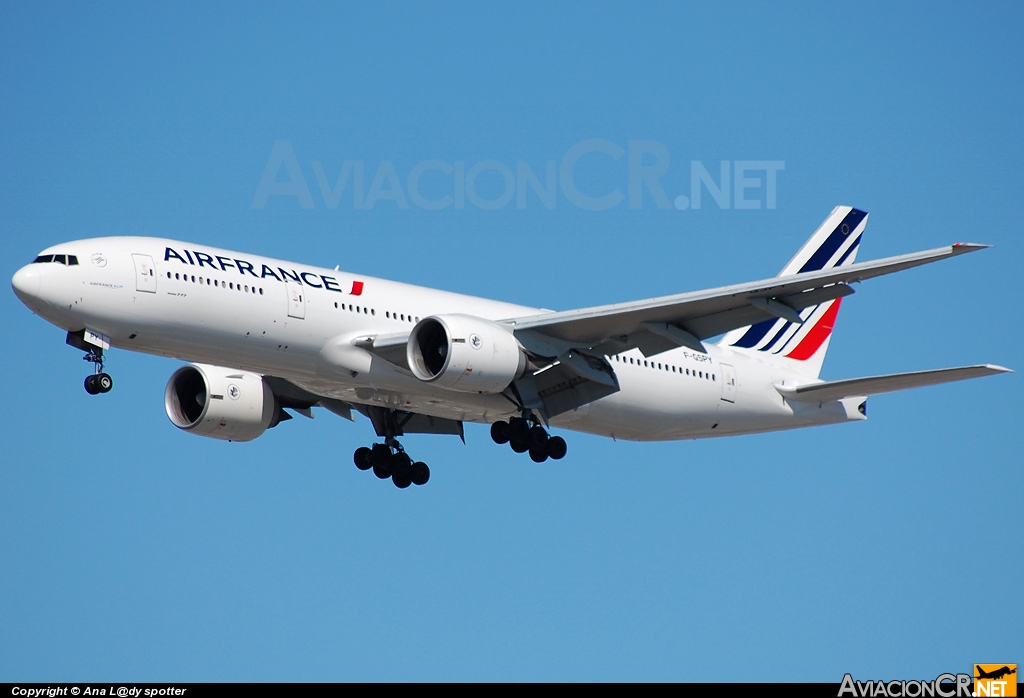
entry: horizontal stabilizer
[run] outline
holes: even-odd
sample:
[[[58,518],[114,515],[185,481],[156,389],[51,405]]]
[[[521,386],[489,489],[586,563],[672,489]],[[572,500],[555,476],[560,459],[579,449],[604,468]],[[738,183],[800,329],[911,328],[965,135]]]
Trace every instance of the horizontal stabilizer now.
[[[787,399],[812,402],[829,402],[856,396],[866,396],[998,374],[1012,371],[1006,368],[989,364],[913,372],[831,381],[800,386],[795,388],[777,385],[775,389]]]

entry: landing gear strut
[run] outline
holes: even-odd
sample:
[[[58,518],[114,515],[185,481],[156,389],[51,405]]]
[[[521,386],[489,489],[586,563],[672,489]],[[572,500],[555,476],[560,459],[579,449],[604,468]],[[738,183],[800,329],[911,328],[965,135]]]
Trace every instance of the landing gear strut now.
[[[496,444],[503,444],[508,443],[516,453],[529,453],[531,459],[535,462],[540,463],[545,461],[549,458],[556,460],[563,458],[567,452],[567,446],[565,440],[559,436],[550,436],[545,428],[534,419],[531,414],[526,417],[513,417],[508,422],[499,421],[492,424],[490,431],[492,439]]]
[[[113,383],[111,376],[103,371],[103,352],[101,348],[93,348],[88,350],[84,360],[94,363],[94,373],[86,378],[84,383],[85,391],[91,395],[109,392],[112,389]]]

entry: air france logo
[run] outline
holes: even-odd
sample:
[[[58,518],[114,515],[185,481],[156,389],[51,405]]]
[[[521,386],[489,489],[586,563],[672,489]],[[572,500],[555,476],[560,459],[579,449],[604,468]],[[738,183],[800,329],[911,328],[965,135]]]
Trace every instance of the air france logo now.
[[[482,347],[483,343],[482,339],[479,335],[474,333],[470,335],[469,340],[471,346],[475,349],[479,349]]]
[[[1016,677],[1017,669],[1017,664],[974,664],[974,680],[975,686],[973,696],[981,698],[996,697],[1012,697],[1017,696],[1017,681]]]
[[[293,282],[298,284],[339,293],[346,293],[335,277],[308,271],[297,271],[280,267],[273,268],[263,263],[259,263],[260,269],[252,262],[242,259],[235,259],[192,250],[182,250],[183,255],[171,248],[165,247],[164,262],[174,259],[184,264],[201,268],[208,267],[214,271],[227,272],[229,268],[234,269],[242,276],[248,275],[258,279],[272,279],[279,282]],[[364,282],[353,280],[348,295],[359,296],[363,293]],[[97,263],[94,255],[93,262]]]
[[[107,261],[103,254],[99,253],[96,253],[91,256],[91,262],[95,265],[102,268],[106,266]]]
[[[237,400],[240,396],[240,390],[237,385],[233,384],[229,384],[227,392],[229,397],[233,400]]]

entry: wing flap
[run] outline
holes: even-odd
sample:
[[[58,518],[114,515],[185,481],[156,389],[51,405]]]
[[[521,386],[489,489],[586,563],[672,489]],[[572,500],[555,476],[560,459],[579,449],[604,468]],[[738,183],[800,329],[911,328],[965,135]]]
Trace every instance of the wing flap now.
[[[997,365],[985,364],[979,365],[883,375],[817,383],[793,388],[779,385],[775,386],[777,391],[787,399],[808,402],[830,402],[849,397],[867,396],[975,378],[1012,371]]]

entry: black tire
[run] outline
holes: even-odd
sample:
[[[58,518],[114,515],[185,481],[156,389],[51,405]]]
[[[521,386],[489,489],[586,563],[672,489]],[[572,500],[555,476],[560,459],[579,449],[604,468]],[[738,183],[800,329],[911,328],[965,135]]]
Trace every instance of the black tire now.
[[[549,457],[555,460],[559,460],[565,457],[567,450],[567,445],[564,439],[559,436],[555,436],[548,439],[545,449]]]
[[[509,435],[511,441],[519,441],[524,442],[528,441],[530,428],[525,419],[516,417],[509,420]]]
[[[524,440],[522,441],[515,439],[510,440],[510,445],[513,451],[517,453],[524,453],[529,450],[529,443]]]
[[[400,477],[407,480],[412,467],[412,460],[405,452],[399,452],[392,457],[391,466],[392,472],[394,477]]]
[[[84,385],[86,392],[91,395],[95,395],[99,393],[98,387],[96,383],[96,375],[89,375],[85,380]]]
[[[396,472],[392,476],[393,483],[397,488],[402,489],[408,488],[412,483],[411,477],[407,474],[401,474]]]
[[[417,462],[413,464],[411,472],[411,478],[414,485],[421,486],[426,484],[430,476],[430,471],[428,466],[423,462]]]
[[[492,424],[490,430],[490,434],[493,441],[497,444],[502,445],[509,442],[510,438],[509,430],[509,424],[504,421],[499,421]]]
[[[537,463],[542,463],[548,459],[548,455],[546,449],[539,449],[531,447],[529,451],[530,458]]]
[[[366,447],[359,447],[354,454],[354,462],[357,468],[362,471],[368,470],[372,467],[371,458],[372,450]]]
[[[547,442],[549,438],[547,431],[540,425],[536,425],[530,429],[528,442],[529,442],[531,451],[536,450],[540,452],[545,452]]]
[[[105,373],[100,373],[95,378],[96,387],[100,393],[108,393],[112,389],[113,383],[111,376]]]
[[[370,459],[373,471],[376,476],[381,479],[387,479],[393,474],[392,466],[393,456],[390,449],[387,445],[378,443],[372,446]]]
[[[390,466],[392,454],[390,448],[384,444],[379,443],[372,446],[371,451],[370,463],[374,467],[378,465],[387,466],[390,473]]]

